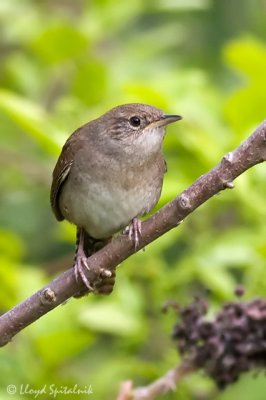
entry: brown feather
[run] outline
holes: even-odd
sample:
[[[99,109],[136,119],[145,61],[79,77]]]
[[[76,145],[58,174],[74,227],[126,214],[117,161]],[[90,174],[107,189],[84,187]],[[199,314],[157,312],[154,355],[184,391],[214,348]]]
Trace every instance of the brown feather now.
[[[62,149],[61,153],[55,166],[53,173],[51,189],[50,194],[50,200],[52,209],[58,221],[64,220],[59,204],[59,198],[63,185],[66,181],[69,175],[74,159],[75,153],[79,146],[80,145],[84,144],[79,140],[80,138],[78,134],[82,127],[80,127],[72,134],[66,142]]]

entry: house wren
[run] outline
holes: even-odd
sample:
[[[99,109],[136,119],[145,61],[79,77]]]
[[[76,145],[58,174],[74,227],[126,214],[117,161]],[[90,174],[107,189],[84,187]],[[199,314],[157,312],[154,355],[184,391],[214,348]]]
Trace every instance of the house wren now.
[[[54,170],[51,191],[51,206],[58,221],[66,219],[77,226],[77,250],[74,268],[76,279],[80,277],[87,288],[93,290],[83,271],[89,268],[87,257],[95,251],[95,243],[100,242],[104,243],[115,233],[129,225],[128,233],[137,248],[141,231],[141,223],[137,218],[146,214],[155,206],[160,197],[166,165],[162,152],[162,145],[165,134],[165,126],[182,118],[178,115],[166,115],[161,110],[149,105],[133,103],[119,106],[112,109],[100,117],[82,126],[71,135],[64,145]]]

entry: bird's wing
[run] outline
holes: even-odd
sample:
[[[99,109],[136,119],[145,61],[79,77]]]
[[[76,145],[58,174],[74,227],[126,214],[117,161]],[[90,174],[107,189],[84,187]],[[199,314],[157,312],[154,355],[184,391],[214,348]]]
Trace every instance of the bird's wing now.
[[[69,138],[64,145],[53,172],[53,176],[50,194],[50,200],[52,209],[58,221],[62,221],[64,218],[60,209],[59,202],[59,198],[61,190],[69,175],[72,165],[74,161],[75,154],[79,149],[79,142],[80,141],[76,140],[78,135],[76,135],[80,129],[80,128],[74,132]]]
[[[168,171],[167,164],[166,160],[164,158],[164,173],[166,173]]]

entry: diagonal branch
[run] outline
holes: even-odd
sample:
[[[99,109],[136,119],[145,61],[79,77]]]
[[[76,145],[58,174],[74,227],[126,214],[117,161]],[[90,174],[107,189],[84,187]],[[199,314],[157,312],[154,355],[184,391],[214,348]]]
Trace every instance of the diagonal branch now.
[[[232,188],[234,179],[253,166],[266,160],[266,119],[249,138],[233,151],[225,155],[218,165],[197,180],[188,188],[145,221],[142,225],[142,235],[137,250],[139,250],[179,224],[185,218],[203,203],[223,189]],[[77,284],[72,267],[30,297],[0,317],[0,346],[4,346],[21,330],[69,298],[80,292],[84,288],[82,282]],[[88,259],[90,270],[86,272],[86,277],[92,285],[102,274],[108,276],[108,271],[113,272],[120,263],[134,253],[136,249],[126,235],[121,235]]]

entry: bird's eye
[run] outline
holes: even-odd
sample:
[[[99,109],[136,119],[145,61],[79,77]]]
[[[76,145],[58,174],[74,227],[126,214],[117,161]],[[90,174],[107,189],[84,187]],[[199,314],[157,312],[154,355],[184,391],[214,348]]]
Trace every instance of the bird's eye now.
[[[141,123],[141,121],[139,117],[138,116],[134,116],[130,118],[129,121],[132,127],[139,127]]]

